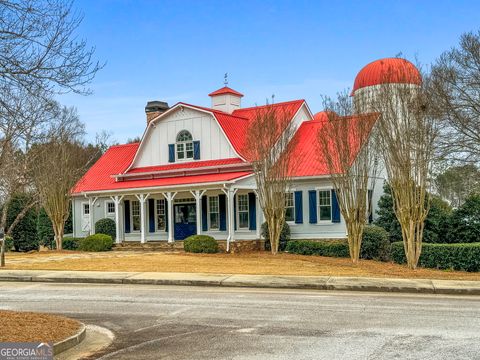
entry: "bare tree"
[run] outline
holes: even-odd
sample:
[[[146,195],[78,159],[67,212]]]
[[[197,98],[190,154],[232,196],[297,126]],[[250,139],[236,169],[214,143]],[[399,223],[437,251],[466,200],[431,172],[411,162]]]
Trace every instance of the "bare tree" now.
[[[52,0],[45,1],[25,0],[0,0],[0,87],[16,87],[32,94],[37,94],[36,90],[41,89],[47,93],[63,91],[72,91],[85,94],[89,93],[88,84],[102,66],[93,60],[94,48],[88,48],[85,40],[78,40],[77,30],[82,21],[82,16],[74,10],[72,1]]]
[[[281,107],[273,104],[258,108],[254,118],[248,128],[247,133],[247,146],[255,177],[257,188],[257,194],[268,228],[272,255],[278,252],[280,234],[285,221],[285,198],[290,185],[290,177],[291,169],[295,166],[294,161],[290,155],[294,147],[293,136],[296,130],[290,115]]]
[[[378,161],[378,154],[375,139],[372,135],[372,128],[379,114],[355,114],[353,102],[347,91],[339,94],[336,101],[329,98],[324,98],[324,104],[326,117],[319,131],[318,138],[319,150],[318,154],[326,163],[329,170],[341,212],[346,224],[350,256],[353,263],[357,263],[359,259],[364,228],[371,210],[370,199],[376,180]]]
[[[426,78],[424,78],[424,84],[420,86],[407,83],[384,84],[376,89],[374,98],[372,95],[370,107],[382,115],[377,123],[383,159],[388,176],[394,201],[394,210],[401,227],[408,268],[416,269],[421,252],[424,226],[424,222],[429,210],[429,195],[427,191],[431,171],[434,146],[437,134],[437,127],[434,118],[430,112],[430,104],[424,90]]]
[[[439,155],[450,160],[475,163],[480,162],[480,103],[480,31],[476,33],[466,33],[461,36],[459,46],[443,53],[432,66],[429,93],[432,98],[431,102],[437,112],[436,116],[441,120],[442,130],[439,137],[440,151]]]

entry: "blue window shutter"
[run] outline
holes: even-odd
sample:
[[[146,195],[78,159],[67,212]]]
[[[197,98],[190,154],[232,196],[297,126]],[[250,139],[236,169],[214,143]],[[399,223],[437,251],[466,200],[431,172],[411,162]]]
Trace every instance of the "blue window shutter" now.
[[[256,230],[256,197],[254,192],[248,194],[249,204],[249,229],[252,230]]]
[[[370,225],[373,221],[373,200],[372,202],[373,196],[373,190],[369,189],[371,190],[368,190],[368,208],[367,208],[369,212],[368,222]]]
[[[169,207],[169,203],[165,198],[165,231],[168,232],[169,223],[168,218]]]
[[[304,223],[303,222],[303,207],[302,196],[303,192],[301,191],[295,191],[294,195],[295,201],[295,223],[300,224]]]
[[[226,195],[224,194],[220,194],[219,197],[219,230],[221,231],[225,231],[226,229]]]
[[[149,232],[151,233],[155,232],[155,210],[154,199],[148,199],[148,207],[149,225]]]
[[[169,159],[168,161],[172,163],[175,162],[175,144],[169,144],[168,147],[168,151]]]
[[[340,210],[336,193],[334,189],[331,190],[332,206],[332,222],[335,223],[340,223]]]
[[[237,230],[237,221],[236,217],[237,213],[236,204],[236,193],[233,197],[234,216],[234,230]]]
[[[315,190],[309,190],[309,221],[312,225],[313,224],[317,223],[317,191]]]
[[[194,160],[199,160],[200,158],[200,141],[193,141],[193,146],[194,154],[193,156]]]
[[[125,200],[124,203],[124,215],[125,229],[125,233],[130,233],[130,202],[129,200]]]
[[[203,231],[207,231],[208,230],[207,207],[207,196],[202,196],[202,229]]]

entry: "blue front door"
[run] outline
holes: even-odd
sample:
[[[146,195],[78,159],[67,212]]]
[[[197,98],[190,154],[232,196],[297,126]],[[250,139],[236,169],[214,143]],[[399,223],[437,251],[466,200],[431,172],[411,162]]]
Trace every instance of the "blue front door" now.
[[[191,235],[196,235],[196,204],[175,204],[174,207],[174,240],[182,240],[186,238]]]

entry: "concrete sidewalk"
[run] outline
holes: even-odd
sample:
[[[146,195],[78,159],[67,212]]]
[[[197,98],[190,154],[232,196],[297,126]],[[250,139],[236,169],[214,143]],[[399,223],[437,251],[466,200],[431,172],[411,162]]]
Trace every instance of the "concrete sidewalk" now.
[[[133,272],[71,271],[22,270],[0,270],[0,281],[72,283],[136,284],[151,285],[172,285],[205,286],[269,288],[304,289],[356,291],[391,292],[466,295],[480,295],[480,281],[444,280],[412,279],[383,278],[310,276],[264,275],[245,275],[223,274],[189,273]]]

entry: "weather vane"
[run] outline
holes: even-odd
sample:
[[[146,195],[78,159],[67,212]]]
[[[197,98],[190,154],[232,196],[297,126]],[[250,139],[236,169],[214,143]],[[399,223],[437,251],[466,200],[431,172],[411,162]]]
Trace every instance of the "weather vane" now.
[[[228,84],[228,73],[225,73],[224,78],[224,85],[227,86]]]

